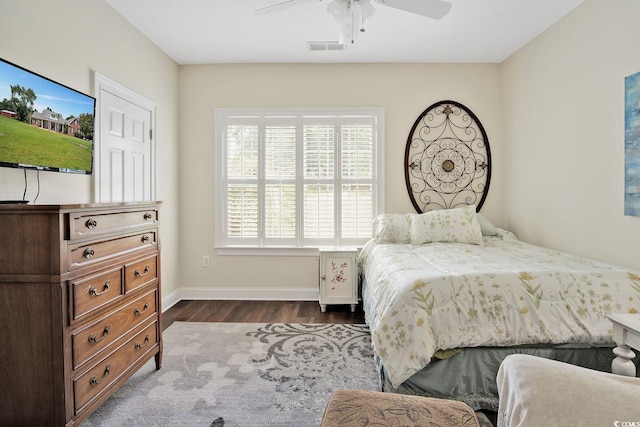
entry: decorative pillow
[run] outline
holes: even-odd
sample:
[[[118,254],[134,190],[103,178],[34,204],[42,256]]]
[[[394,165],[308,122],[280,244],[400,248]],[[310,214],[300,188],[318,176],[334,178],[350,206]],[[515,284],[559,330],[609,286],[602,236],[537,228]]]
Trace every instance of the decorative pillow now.
[[[498,234],[498,230],[486,217],[479,213],[476,214],[479,224],[480,222],[481,231],[483,236],[494,236]]]
[[[434,242],[453,242],[483,245],[481,228],[476,215],[476,209],[474,205],[470,205],[465,207],[445,210],[437,210],[431,211],[421,214],[409,214],[411,244],[420,244]]]
[[[411,240],[410,235],[409,220],[406,214],[380,214],[373,220],[374,228],[374,236],[377,243],[407,243]]]

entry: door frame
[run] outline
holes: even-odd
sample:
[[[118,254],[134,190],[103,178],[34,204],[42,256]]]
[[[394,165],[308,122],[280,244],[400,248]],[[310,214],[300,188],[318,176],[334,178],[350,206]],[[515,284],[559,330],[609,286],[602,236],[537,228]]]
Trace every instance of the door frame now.
[[[156,177],[157,166],[156,125],[156,111],[157,107],[155,103],[147,98],[135,92],[99,73],[94,71],[93,73],[94,87],[94,95],[96,98],[96,109],[100,109],[101,103],[102,91],[108,92],[113,95],[121,98],[126,101],[136,105],[150,112],[151,116],[150,130],[151,134],[150,141],[150,194],[152,202],[157,200]],[[101,139],[103,126],[101,122],[101,114],[96,111],[95,116],[94,143],[94,148],[93,199],[93,203],[110,202],[110,200],[105,200],[107,195],[103,195],[101,189],[101,153],[102,143]]]

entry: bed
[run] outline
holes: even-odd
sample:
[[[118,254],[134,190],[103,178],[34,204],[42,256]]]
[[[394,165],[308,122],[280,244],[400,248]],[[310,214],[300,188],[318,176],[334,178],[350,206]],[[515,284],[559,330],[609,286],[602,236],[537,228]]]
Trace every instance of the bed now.
[[[608,372],[612,358],[611,322],[604,317],[611,312],[635,313],[640,309],[640,272],[606,263],[548,249],[519,241],[513,233],[495,227],[470,204],[464,207],[411,214],[388,214],[378,216],[374,222],[375,237],[364,246],[358,257],[362,280],[362,295],[366,321],[371,330],[374,350],[383,390],[460,400],[477,409],[497,410],[498,400],[495,378],[501,362],[508,354],[519,353],[530,354]]]
[[[365,245],[358,257],[362,280],[362,295],[365,319],[371,330],[376,364],[379,370],[382,390],[461,400],[476,409],[498,410],[496,377],[500,364],[508,354],[523,353],[608,372],[613,358],[610,321],[604,316],[613,312],[632,313],[640,311],[640,272],[528,244],[517,239],[513,233],[496,227],[479,212],[487,197],[492,169],[489,142],[486,131],[475,114],[458,102],[446,100],[434,103],[419,115],[409,133],[405,149],[404,173],[408,195],[417,213],[379,215],[374,221],[374,238]]]

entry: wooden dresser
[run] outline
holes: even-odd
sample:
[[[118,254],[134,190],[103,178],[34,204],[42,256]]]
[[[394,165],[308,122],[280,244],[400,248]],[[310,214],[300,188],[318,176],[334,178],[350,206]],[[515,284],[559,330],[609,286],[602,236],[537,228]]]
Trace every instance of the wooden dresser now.
[[[76,426],[95,410],[137,370],[155,355],[156,369],[160,369],[162,351],[161,324],[159,204],[152,202],[78,205],[0,205],[0,426]]]

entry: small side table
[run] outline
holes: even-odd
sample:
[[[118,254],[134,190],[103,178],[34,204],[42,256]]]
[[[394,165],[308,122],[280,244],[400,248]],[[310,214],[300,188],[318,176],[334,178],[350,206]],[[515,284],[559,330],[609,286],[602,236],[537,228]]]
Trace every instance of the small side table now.
[[[640,350],[640,314],[621,314],[611,314],[607,316],[613,322],[613,329],[612,336],[617,345],[613,351],[616,356],[612,363],[612,372],[615,374],[636,377],[636,368],[632,360],[636,355],[630,348]]]
[[[351,304],[351,312],[355,312],[358,302],[357,269],[356,261],[358,249],[354,247],[321,247],[319,257],[319,301],[322,312],[325,312],[327,304]]]

